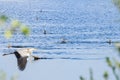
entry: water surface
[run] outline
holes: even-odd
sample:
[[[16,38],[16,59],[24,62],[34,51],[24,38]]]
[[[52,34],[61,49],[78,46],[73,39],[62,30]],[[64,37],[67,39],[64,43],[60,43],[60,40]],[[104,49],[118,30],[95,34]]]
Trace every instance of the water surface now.
[[[19,75],[19,80],[74,80],[79,80],[79,76],[82,75],[86,76],[88,79],[89,73],[89,68],[92,67],[95,73],[96,79],[98,80],[102,80],[102,75],[104,70],[108,70],[111,73],[105,62],[105,57],[108,56],[110,57],[115,56],[116,52],[117,53],[115,49],[114,48],[114,44],[112,44],[106,43],[110,40],[114,42],[119,41],[120,39],[120,35],[119,16],[120,18],[119,13],[116,8],[113,4],[111,0],[90,0],[92,1],[86,0],[73,0],[75,1],[69,0],[65,0],[67,1],[61,0],[62,1],[54,0],[32,0],[30,1],[24,0],[20,1],[0,1],[0,12],[1,14],[5,14],[11,18],[12,19],[18,19],[22,22],[30,26],[31,32],[30,36],[26,37],[20,34],[16,34],[13,38],[9,39],[5,39],[3,35],[4,31],[0,31],[0,54],[1,52],[0,61],[0,67],[8,73],[8,76],[10,76],[14,73],[18,73]],[[12,56],[2,57],[2,54],[14,51],[17,48],[12,48],[8,49],[7,47],[9,43],[15,46],[23,46],[34,47],[38,49],[38,50],[33,53],[33,54],[38,56],[50,58],[51,59],[45,60],[40,60],[36,62],[29,62],[25,71],[21,72],[17,69],[15,56]],[[61,42],[64,38],[68,42],[66,43],[61,44]],[[44,34],[44,30],[46,30],[46,34]],[[114,80],[114,79],[111,75],[111,79]]]

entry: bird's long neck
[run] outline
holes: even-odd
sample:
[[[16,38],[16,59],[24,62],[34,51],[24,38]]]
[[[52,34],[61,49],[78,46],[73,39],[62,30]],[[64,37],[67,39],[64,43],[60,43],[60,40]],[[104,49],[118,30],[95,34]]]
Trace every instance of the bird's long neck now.
[[[3,56],[10,55],[10,54],[14,54],[15,53],[10,53],[8,54],[3,54]]]

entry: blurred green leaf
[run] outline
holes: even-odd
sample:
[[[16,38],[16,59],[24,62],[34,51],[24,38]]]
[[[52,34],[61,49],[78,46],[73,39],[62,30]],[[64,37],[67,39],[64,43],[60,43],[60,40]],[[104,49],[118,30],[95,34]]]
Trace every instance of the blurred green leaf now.
[[[93,72],[91,68],[90,68],[89,72],[90,70],[90,80],[94,80],[93,77]]]
[[[11,78],[12,79],[7,79],[7,74],[2,70],[0,70],[0,80],[17,80],[18,78],[18,74],[13,75]]]
[[[6,35],[4,36],[8,39],[12,37],[12,32],[9,30],[7,30],[4,35]]]
[[[120,56],[120,42],[116,42],[115,45],[115,46],[119,53],[118,55]]]
[[[17,20],[13,20],[11,23],[11,25],[13,28],[20,27],[21,24],[22,23]]]
[[[106,61],[108,65],[108,66],[112,67],[112,63],[110,59],[109,58],[108,56],[106,59]]]
[[[4,30],[5,31],[4,36],[8,39],[12,37],[12,35],[20,31],[21,31],[22,34],[28,36],[30,34],[30,30],[28,26],[24,25],[18,20],[13,20],[9,22],[8,26],[11,26],[9,28]],[[8,22],[7,21],[8,17],[4,15],[1,15],[0,18],[0,26],[1,26],[7,26],[3,24]],[[5,28],[6,28],[7,27],[5,27]]]
[[[103,77],[106,79],[104,80],[108,80],[108,76],[109,76],[107,71],[105,71]]]
[[[114,60],[115,62],[115,66],[119,68],[120,70],[120,62],[118,60]]]
[[[0,16],[0,21],[6,22],[8,18],[7,16],[3,15]]]
[[[113,2],[118,8],[120,11],[120,0],[113,0]]]
[[[17,80],[18,79],[18,75],[16,74],[12,76],[11,79],[12,80]]]
[[[23,34],[27,36],[28,34],[29,36],[30,31],[28,27],[29,26],[23,25],[21,27],[21,31]]]
[[[84,77],[80,76],[80,80],[85,80]]]
[[[6,80],[6,73],[5,72],[0,70],[0,80]]]

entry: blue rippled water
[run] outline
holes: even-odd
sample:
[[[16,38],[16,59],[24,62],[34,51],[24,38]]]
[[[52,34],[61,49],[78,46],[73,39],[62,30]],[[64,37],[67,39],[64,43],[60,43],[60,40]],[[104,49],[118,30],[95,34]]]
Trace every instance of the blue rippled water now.
[[[13,38],[9,39],[10,40],[4,38],[3,33],[5,32],[1,31],[0,32],[0,39],[1,53],[8,52],[12,49],[8,49],[7,46],[9,44],[16,46],[23,46],[34,47],[38,49],[34,54],[36,54],[40,56],[47,57],[51,59],[62,59],[69,60],[67,59],[74,60],[104,60],[106,56],[113,56],[115,52],[116,52],[114,48],[114,44],[109,44],[108,41],[110,40],[113,42],[120,41],[120,26],[119,19],[120,15],[118,11],[111,1],[112,0],[105,0],[107,1],[101,0],[65,0],[59,0],[61,1],[55,0],[32,0],[30,1],[24,0],[20,1],[0,1],[0,12],[1,14],[5,14],[11,18],[12,19],[18,19],[22,22],[28,25],[29,25],[30,29],[31,29],[31,33],[29,37],[26,37],[20,34],[16,34]],[[62,39],[66,39],[67,43],[61,44]],[[60,80],[66,80],[70,78],[68,78],[63,78]],[[50,78],[51,80],[55,80],[54,78]],[[44,29],[46,32],[46,34],[44,34]],[[44,78],[43,78],[43,80],[49,80]],[[74,78],[70,79],[71,80]]]

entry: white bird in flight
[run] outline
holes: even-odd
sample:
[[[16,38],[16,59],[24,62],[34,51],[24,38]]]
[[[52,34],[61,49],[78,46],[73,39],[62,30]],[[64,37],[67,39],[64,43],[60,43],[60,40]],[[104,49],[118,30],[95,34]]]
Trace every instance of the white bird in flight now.
[[[33,51],[37,50],[34,48],[22,48],[18,50],[17,50],[12,53],[7,54],[3,54],[3,56],[12,54],[16,54],[15,55],[17,59],[17,62],[19,70],[23,71],[25,69],[27,62],[27,58],[29,57],[33,57],[35,61],[36,60],[40,59],[41,58],[31,55]]]

